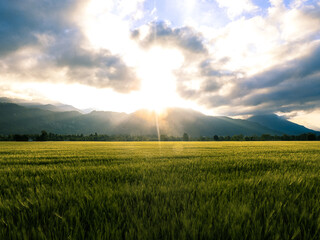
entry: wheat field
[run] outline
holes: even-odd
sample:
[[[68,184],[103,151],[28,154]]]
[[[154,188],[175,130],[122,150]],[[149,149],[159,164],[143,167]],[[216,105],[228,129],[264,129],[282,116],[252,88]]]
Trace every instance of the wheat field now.
[[[320,239],[320,142],[315,142],[30,142],[22,143],[0,142],[0,239]]]

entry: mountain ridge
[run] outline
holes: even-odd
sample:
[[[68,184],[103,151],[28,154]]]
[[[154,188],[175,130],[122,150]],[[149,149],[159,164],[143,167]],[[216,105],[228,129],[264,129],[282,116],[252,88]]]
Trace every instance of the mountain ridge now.
[[[139,135],[157,135],[157,126],[160,130],[160,134],[171,136],[182,136],[185,132],[194,137],[203,136],[214,136],[212,135],[227,136],[240,135],[249,136],[266,134],[275,135],[284,135],[282,134],[294,135],[301,134],[302,128],[306,133],[311,132],[319,135],[320,133],[302,126],[298,130],[294,129],[286,129],[283,132],[278,125],[269,127],[254,118],[247,120],[234,119],[229,117],[221,116],[208,116],[191,109],[175,108],[169,108],[161,114],[157,115],[154,111],[143,109],[137,111],[130,114],[107,111],[93,111],[86,114],[76,111],[70,111],[58,112],[39,108],[22,106],[15,103],[0,103],[0,134],[33,134],[38,133],[42,130],[59,134],[89,134],[94,133],[114,135],[118,134]],[[282,123],[291,126],[297,125],[281,118]]]
[[[246,120],[258,123],[271,129],[277,131],[282,131],[289,135],[297,135],[302,134],[308,132],[317,133],[317,131],[313,130],[287,120],[286,119],[275,114],[259,114],[261,115],[256,115],[249,118]]]

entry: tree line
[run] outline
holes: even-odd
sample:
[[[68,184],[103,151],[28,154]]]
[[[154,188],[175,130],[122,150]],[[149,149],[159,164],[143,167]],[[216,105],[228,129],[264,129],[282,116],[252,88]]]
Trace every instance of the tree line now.
[[[297,135],[287,135],[285,134],[281,136],[275,135],[264,134],[260,136],[245,136],[241,134],[240,135],[226,136],[217,136],[219,135],[207,136],[191,137],[188,133],[184,133],[181,137],[170,136],[163,134],[159,137],[155,135],[138,136],[132,135],[111,135],[94,133],[89,135],[79,134],[66,135],[62,134],[48,133],[44,130],[39,134],[20,134],[4,135],[0,135],[0,141],[159,141],[157,140],[164,141],[313,141],[320,140],[320,136],[313,133],[308,133]]]

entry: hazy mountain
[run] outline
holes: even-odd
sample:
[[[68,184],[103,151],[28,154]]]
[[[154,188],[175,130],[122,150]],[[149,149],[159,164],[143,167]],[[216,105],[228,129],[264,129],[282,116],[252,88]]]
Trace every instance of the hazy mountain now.
[[[267,115],[261,115],[253,116],[247,119],[249,121],[255,122],[267,127],[270,129],[281,132],[282,134],[295,135],[299,135],[305,133],[310,133],[308,132],[317,133],[318,135],[319,132],[309,129],[303,126],[289,121],[282,117],[278,116],[274,114],[271,114]]]
[[[40,133],[42,129],[51,132],[61,134],[87,134],[96,133],[102,134],[157,135],[157,127],[159,127],[160,134],[165,134],[171,136],[182,136],[184,132],[194,137],[219,135],[220,136],[229,136],[242,134],[251,136],[256,135],[269,134],[273,135],[292,134],[298,134],[310,132],[316,132],[288,121],[275,115],[259,116],[252,117],[248,120],[233,119],[228,117],[218,117],[208,116],[192,110],[176,108],[168,109],[158,116],[155,112],[146,110],[140,110],[131,114],[112,112],[94,111],[87,114],[83,114],[77,111],[72,111],[62,112],[22,106],[12,103],[0,103],[0,134],[23,134]]]
[[[27,133],[37,133],[44,129],[51,132],[60,133],[69,133],[73,132],[77,130],[77,126],[74,124],[74,120],[82,114],[76,111],[70,112],[56,112],[34,108],[29,108],[10,103],[0,103],[0,134]]]
[[[30,108],[35,108],[57,112],[61,112],[74,111],[82,112],[82,110],[80,110],[70,105],[62,104],[63,103],[49,104],[42,104],[37,102],[22,100],[24,99],[15,99],[3,97],[1,97],[0,100],[0,102],[5,103],[14,103],[19,105],[22,106]],[[86,110],[85,110],[83,111],[88,111]]]
[[[234,119],[226,117],[218,117],[208,116],[193,110],[176,108],[172,108],[167,110],[164,114],[158,117],[158,121],[160,128],[160,133],[177,136],[181,136],[185,132],[194,137],[203,136],[207,136],[220,135],[222,136],[231,135],[229,136],[241,134],[246,135],[260,135],[266,133],[273,134],[277,134],[278,132],[267,128],[259,124],[255,123],[251,123],[244,120]]]
[[[24,106],[30,108],[36,108],[44,110],[47,110],[55,112],[59,112],[76,111],[81,112],[80,110],[70,105],[59,104],[55,105],[51,104],[46,104],[44,105],[36,103],[23,103],[18,105]]]
[[[29,102],[28,101],[21,99],[16,99],[4,97],[0,97],[0,103],[13,103],[20,104],[25,102]]]

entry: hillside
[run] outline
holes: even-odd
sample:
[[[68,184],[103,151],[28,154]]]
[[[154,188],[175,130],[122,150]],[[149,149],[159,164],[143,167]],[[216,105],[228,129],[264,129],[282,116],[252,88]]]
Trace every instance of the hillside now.
[[[171,136],[182,136],[184,132],[188,133],[192,137],[217,135],[222,136],[230,136],[242,134],[246,136],[259,135],[265,134],[278,135],[286,134],[291,135],[295,135],[310,132],[319,133],[275,116],[260,116],[252,117],[247,120],[234,119],[227,117],[220,117],[208,116],[190,109],[170,108],[161,114],[157,115],[153,111],[145,110],[140,110],[130,114],[113,112],[93,111],[87,114],[83,114],[77,111],[51,111],[35,107],[27,107],[12,103],[0,103],[0,134],[33,134],[38,133],[42,130],[59,134],[87,134],[96,133],[113,135],[117,134],[140,135],[157,135],[157,123],[158,123],[160,134],[165,134]]]
[[[319,134],[319,132],[307,128],[303,126],[289,121],[281,117],[274,114],[270,114],[268,115],[261,115],[253,116],[247,119],[249,121],[255,122],[275,131],[278,131],[284,134],[291,135],[299,135],[305,133],[311,132],[317,134]]]

